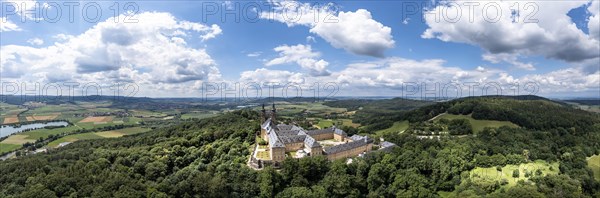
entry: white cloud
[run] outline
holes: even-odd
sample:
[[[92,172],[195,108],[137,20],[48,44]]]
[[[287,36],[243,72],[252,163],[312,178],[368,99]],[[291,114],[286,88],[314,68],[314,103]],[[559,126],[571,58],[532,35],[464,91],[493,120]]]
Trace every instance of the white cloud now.
[[[303,74],[282,70],[271,70],[264,68],[260,68],[253,71],[245,71],[240,74],[240,78],[241,82],[250,82],[262,84],[263,83],[277,83],[283,85],[290,83],[299,84],[305,84],[305,77]]]
[[[487,53],[482,55],[483,59],[492,63],[496,63],[505,62],[511,64],[516,67],[521,69],[528,70],[535,70],[534,64],[530,63],[524,63],[520,61],[518,61],[518,55],[514,54],[503,53],[495,54]]]
[[[29,80],[34,81],[44,80],[48,82],[68,79],[79,82],[111,83],[116,81],[133,82],[143,85],[149,88],[161,89],[170,84],[190,84],[197,81],[219,80],[221,75],[214,60],[207,54],[205,50],[187,47],[185,38],[176,36],[179,31],[187,34],[210,35],[215,27],[191,22],[178,20],[169,13],[146,12],[136,15],[137,23],[114,23],[112,17],[98,24],[79,35],[59,35],[55,37],[61,41],[49,46],[40,48],[14,45],[1,46],[3,77],[8,76],[25,81]],[[62,74],[69,74],[57,76],[57,69]],[[180,87],[186,90],[186,85]]]
[[[308,3],[301,3],[294,1],[284,1],[282,2],[274,2],[274,12],[264,12],[259,16],[262,18],[273,19],[291,26],[301,25],[310,27],[310,32],[318,35],[336,48],[340,48],[355,54],[379,57],[383,57],[386,49],[393,48],[395,43],[391,34],[391,28],[384,25],[377,21],[373,20],[370,12],[364,9],[360,9],[354,12],[342,12],[336,13],[330,4],[323,6],[314,6]]]
[[[410,19],[411,18],[406,18],[401,22],[405,25],[407,25],[409,23]]]
[[[275,52],[279,52],[279,57],[269,61],[264,65],[269,66],[290,63],[295,63],[301,66],[302,68],[307,69],[312,76],[325,76],[331,74],[327,70],[328,62],[323,60],[316,60],[321,55],[317,52],[313,52],[310,45],[304,45],[301,44],[293,46],[284,45],[274,48]]]
[[[247,56],[250,57],[257,57],[261,55],[263,53],[259,51],[256,52],[248,53]]]
[[[22,30],[19,26],[12,22],[7,19],[8,18],[3,17],[1,18],[0,19],[0,32],[18,31],[20,31]]]
[[[422,35],[423,38],[436,38],[443,41],[464,43],[479,46],[491,54],[534,55],[540,55],[550,58],[572,62],[576,62],[599,57],[600,42],[598,38],[597,11],[590,11],[596,13],[590,17],[589,27],[590,31],[590,36],[578,29],[567,14],[571,10],[587,3],[580,1],[540,1],[532,2],[528,5],[523,2],[513,1],[471,1],[467,3],[479,3],[479,5],[470,10],[465,1],[445,1],[433,9],[427,11],[424,15],[428,28]],[[520,15],[514,15],[512,9],[518,3],[521,9]],[[454,13],[461,13],[461,18],[453,21]],[[499,8],[501,15],[495,22],[497,15],[494,8]],[[523,22],[528,19],[538,20],[538,22]],[[531,6],[530,10],[522,10],[525,6]],[[537,7],[537,12],[532,14],[533,7]],[[532,69],[527,65],[520,65],[526,69]],[[598,5],[597,1],[592,4]],[[534,16],[529,18],[526,16]]]
[[[31,38],[33,39],[28,39],[27,42],[32,45],[43,45],[44,43],[44,41],[42,39],[38,38]]]
[[[218,25],[214,24],[209,28],[201,30],[206,32],[206,34],[202,35],[201,34],[202,41],[205,41],[216,37],[216,36],[221,34],[222,32],[221,28]]]
[[[316,43],[316,41],[315,37],[311,36],[307,36],[306,38],[306,42],[308,43],[313,42],[311,43]]]

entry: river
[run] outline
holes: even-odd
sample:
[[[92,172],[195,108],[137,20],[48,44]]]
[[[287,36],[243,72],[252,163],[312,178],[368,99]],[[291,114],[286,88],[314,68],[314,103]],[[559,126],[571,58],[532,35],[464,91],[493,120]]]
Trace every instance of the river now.
[[[8,136],[15,133],[21,132],[25,130],[32,129],[38,129],[43,128],[47,126],[68,126],[68,123],[64,121],[51,121],[53,122],[41,123],[36,123],[23,125],[15,127],[16,126],[9,126],[5,125],[0,127],[0,138]]]

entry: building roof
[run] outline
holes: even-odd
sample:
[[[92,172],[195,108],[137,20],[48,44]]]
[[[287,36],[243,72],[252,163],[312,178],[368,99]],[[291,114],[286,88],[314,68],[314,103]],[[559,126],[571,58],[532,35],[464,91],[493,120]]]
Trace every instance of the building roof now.
[[[344,136],[344,137],[348,135],[342,130],[338,128],[333,127],[334,131],[334,134],[336,134]]]
[[[390,142],[384,141],[385,142],[381,142],[380,146],[383,148],[394,147],[398,145],[395,144]]]
[[[268,128],[271,124],[272,123],[271,118],[268,118],[264,123],[263,122],[261,126],[263,129],[267,129],[267,126]]]
[[[306,137],[304,141],[305,147],[312,148],[314,148],[321,147],[320,143],[310,136],[306,136]]]
[[[330,147],[324,149],[324,152],[327,154],[331,154],[338,153],[344,151],[350,150],[355,148],[363,146],[373,142],[373,140],[367,137],[364,137],[364,138],[356,140],[353,141],[345,144],[342,144]]]
[[[327,128],[325,129],[309,130],[305,132],[309,135],[317,135],[321,134],[332,133],[333,131],[333,129],[331,128]]]
[[[307,135],[295,135],[293,136],[280,136],[279,139],[283,144],[296,143],[303,142],[305,140],[306,136]]]

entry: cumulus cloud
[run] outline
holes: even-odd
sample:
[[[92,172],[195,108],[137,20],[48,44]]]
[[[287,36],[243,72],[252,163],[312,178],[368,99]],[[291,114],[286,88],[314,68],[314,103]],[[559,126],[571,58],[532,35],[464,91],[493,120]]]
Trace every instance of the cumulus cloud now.
[[[22,30],[19,26],[14,23],[10,21],[5,17],[1,17],[3,18],[0,18],[0,32],[20,31]]]
[[[117,81],[134,82],[156,87],[172,84],[221,79],[221,75],[215,62],[205,50],[188,47],[185,38],[191,37],[179,37],[183,34],[196,35],[201,38],[206,35],[213,35],[216,27],[187,21],[178,20],[169,13],[146,12],[135,15],[139,23],[114,23],[112,17],[98,24],[79,35],[61,35],[56,37],[59,41],[52,45],[40,48],[26,46],[12,45],[2,46],[1,50],[3,78],[9,75],[14,78],[39,80],[44,79],[48,81],[67,80],[87,82],[110,82]],[[57,76],[57,70],[64,74],[71,74]]]
[[[28,39],[27,42],[32,45],[43,45],[44,43],[44,41],[42,39],[38,38],[31,38],[33,39]]]
[[[429,39],[435,38],[443,41],[463,43],[479,46],[487,52],[484,59],[505,61],[525,69],[532,69],[531,65],[521,64],[513,55],[539,55],[569,62],[578,62],[599,57],[600,43],[598,35],[598,10],[590,9],[591,14],[588,26],[590,30],[589,35],[578,29],[567,14],[571,10],[586,4],[588,2],[576,1],[537,1],[530,5],[538,8],[536,13],[531,14],[528,10],[523,10],[524,2],[508,1],[443,1],[434,8],[425,11],[424,18],[428,27],[421,37]],[[521,7],[520,14],[513,10],[517,2]],[[473,3],[479,4],[470,10],[468,5],[474,5]],[[460,13],[462,17],[455,19],[456,13]],[[504,58],[492,59],[491,56],[499,56]],[[592,4],[597,6],[598,2],[594,0]],[[498,7],[499,13],[494,12]]]
[[[301,25],[310,27],[310,32],[319,36],[336,48],[340,48],[355,54],[379,57],[383,57],[386,49],[393,48],[395,43],[391,34],[391,28],[384,25],[373,19],[370,12],[364,9],[360,9],[354,12],[337,12],[333,9],[331,4],[323,6],[314,6],[308,3],[301,3],[294,1],[284,1],[280,2],[274,2],[274,12],[264,12],[259,16],[262,18],[273,19],[291,26]]]
[[[290,83],[297,84],[305,84],[305,76],[301,73],[292,72],[283,70],[272,70],[264,68],[260,68],[252,71],[245,71],[240,74],[240,80],[243,82],[250,82],[262,84],[265,83],[275,83],[283,85]]]
[[[292,46],[284,45],[274,48],[274,51],[279,52],[279,57],[276,58],[269,61],[264,65],[269,66],[284,64],[289,63],[295,63],[299,65],[304,69],[308,70],[310,75],[315,76],[325,76],[331,73],[327,70],[328,62],[322,59],[318,60],[316,59],[320,57],[320,53],[312,51],[311,45],[305,45],[299,44]]]

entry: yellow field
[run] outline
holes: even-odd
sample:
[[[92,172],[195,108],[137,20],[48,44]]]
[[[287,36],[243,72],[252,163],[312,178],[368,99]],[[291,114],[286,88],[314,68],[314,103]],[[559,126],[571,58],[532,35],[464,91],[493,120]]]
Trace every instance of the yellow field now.
[[[106,131],[104,132],[99,132],[95,133],[96,135],[107,138],[120,137],[126,134],[120,132],[114,131]]]
[[[17,116],[12,116],[8,117],[5,117],[3,123],[4,124],[8,124],[19,123],[19,120]]]
[[[59,116],[60,114],[59,112],[58,114],[44,115],[38,115],[28,116],[26,117],[27,121],[45,120],[52,120]]]
[[[12,135],[3,141],[2,142],[2,143],[9,144],[17,145],[21,145],[28,142],[35,142],[35,140],[27,139],[25,138],[30,137],[27,135]]]
[[[108,122],[112,121],[113,117],[111,116],[100,116],[96,117],[90,116],[91,117],[86,117],[86,118],[78,122],[83,123],[90,122],[97,123]]]

